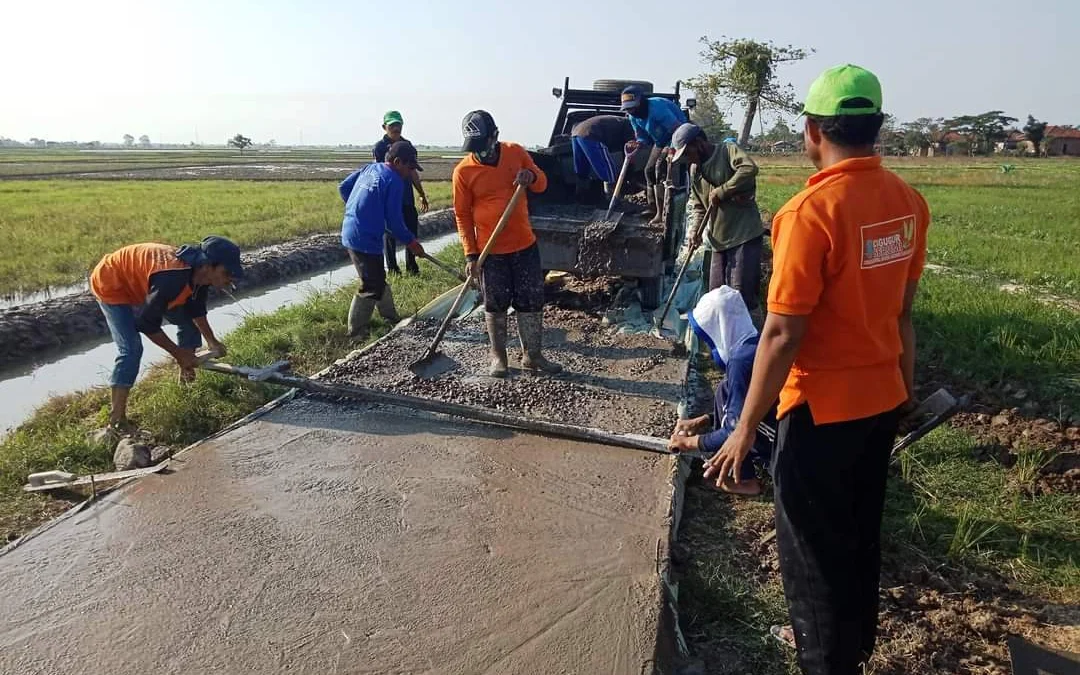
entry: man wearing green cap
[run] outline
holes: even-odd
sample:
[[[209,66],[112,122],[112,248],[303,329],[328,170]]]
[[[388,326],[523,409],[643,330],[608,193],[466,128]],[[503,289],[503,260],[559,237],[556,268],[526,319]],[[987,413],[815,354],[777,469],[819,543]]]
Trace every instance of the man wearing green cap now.
[[[844,65],[828,69],[811,85],[804,108],[806,153],[818,169],[802,191],[781,208],[772,222],[773,272],[769,290],[768,311],[741,417],[724,447],[706,463],[705,476],[721,481],[739,467],[753,445],[757,428],[777,399],[779,425],[772,463],[778,551],[792,626],[774,628],[774,635],[795,643],[802,672],[815,675],[857,675],[871,656],[876,638],[880,560],[880,531],[889,459],[901,414],[912,407],[915,348],[912,306],[925,259],[929,212],[925,199],[893,173],[884,169],[873,148],[883,120],[881,88],[875,75],[858,66]]]
[[[373,146],[373,157],[376,164],[386,162],[386,154],[393,143],[404,139],[402,135],[403,117],[398,110],[390,110],[384,114],[382,127],[384,131],[384,137]],[[419,170],[414,170],[411,177],[411,186],[406,186],[404,193],[403,213],[406,225],[413,235],[418,234],[418,212],[415,204],[414,189],[419,193],[421,200],[420,213],[426,213],[430,207],[419,175]],[[387,271],[400,275],[396,254],[397,241],[391,232],[387,231],[384,236],[384,254]],[[409,274],[419,275],[419,268],[412,252],[406,249],[406,270]]]

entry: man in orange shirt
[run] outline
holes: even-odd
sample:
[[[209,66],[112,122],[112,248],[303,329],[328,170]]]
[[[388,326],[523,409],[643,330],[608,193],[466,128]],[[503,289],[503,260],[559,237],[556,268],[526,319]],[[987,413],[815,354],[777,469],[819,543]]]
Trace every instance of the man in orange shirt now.
[[[491,356],[489,375],[504,378],[507,374],[507,311],[511,306],[515,310],[523,354],[521,362],[522,369],[552,373],[560,372],[562,367],[542,356],[542,313],[544,301],[543,275],[539,250],[529,221],[527,201],[522,198],[516,206],[503,230],[494,243],[481,271]],[[547,186],[547,178],[522,146],[498,141],[498,128],[489,112],[479,110],[468,113],[463,121],[464,151],[469,153],[455,168],[453,174],[453,202],[457,227],[467,261],[467,270],[474,278],[478,259],[518,185],[526,186],[534,193],[543,192]]]
[[[929,211],[922,196],[883,166],[873,147],[883,120],[880,83],[871,72],[848,64],[828,70],[811,85],[804,108],[806,152],[819,171],[810,178],[806,187],[775,215],[772,233],[774,256],[767,317],[758,348],[748,395],[737,427],[721,450],[707,463],[705,475],[720,482],[739,466],[753,444],[757,427],[779,395],[779,426],[772,464],[780,565],[792,626],[773,630],[780,638],[793,638],[804,674],[856,675],[872,653],[876,637],[880,559],[880,532],[888,463],[901,413],[912,404],[916,340],[910,312],[925,259]]]

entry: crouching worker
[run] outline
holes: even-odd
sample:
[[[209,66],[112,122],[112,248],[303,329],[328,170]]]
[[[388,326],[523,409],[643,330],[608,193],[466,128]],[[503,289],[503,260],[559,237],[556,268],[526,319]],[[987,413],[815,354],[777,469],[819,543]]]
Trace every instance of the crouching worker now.
[[[222,288],[243,277],[239,246],[224,237],[209,236],[198,245],[175,246],[152,243],[130,245],[105,256],[94,269],[90,278],[90,288],[101,308],[118,351],[110,382],[111,388],[110,427],[121,432],[128,431],[127,408],[128,396],[139,372],[143,348],[140,334],[144,334],[177,361],[181,383],[195,379],[195,352],[205,337],[208,349],[222,357],[227,351],[214,334],[206,318],[206,300],[209,287]],[[177,326],[177,339],[174,343],[161,329],[165,319]]]
[[[739,291],[727,286],[721,286],[703,296],[689,315],[690,325],[700,339],[709,346],[713,360],[724,372],[725,376],[716,389],[714,414],[678,421],[669,443],[673,451],[701,451],[712,456],[718,452],[734,429],[741,413],[750,382],[759,336]],[[767,469],[775,437],[776,421],[776,405],[759,427],[751,453],[739,468],[737,482],[727,478],[719,486],[721,490],[738,495],[757,496],[763,491],[762,483],[756,478],[755,463]]]
[[[371,316],[376,308],[386,321],[394,323],[400,320],[395,306],[391,288],[387,283],[383,259],[383,234],[388,230],[396,240],[403,242],[414,255],[423,256],[425,252],[416,237],[406,226],[402,210],[403,194],[414,172],[419,169],[416,150],[408,141],[397,141],[390,146],[383,162],[369,164],[349,175],[339,186],[339,193],[345,204],[341,239],[360,278],[360,286],[352,300],[348,317],[348,336],[363,340],[369,333]]]
[[[452,178],[454,208],[457,227],[467,261],[467,273],[475,280],[481,271],[491,358],[489,374],[494,377],[507,377],[507,311],[512,306],[515,310],[523,354],[520,366],[525,370],[559,373],[563,367],[542,356],[542,316],[544,301],[544,278],[539,249],[529,220],[527,200],[520,199],[502,231],[494,242],[481,270],[476,269],[480,255],[491,237],[517,186],[525,186],[534,194],[546,190],[547,178],[522,146],[498,141],[499,132],[491,115],[482,109],[468,113],[463,121],[463,151],[469,154],[455,167]]]

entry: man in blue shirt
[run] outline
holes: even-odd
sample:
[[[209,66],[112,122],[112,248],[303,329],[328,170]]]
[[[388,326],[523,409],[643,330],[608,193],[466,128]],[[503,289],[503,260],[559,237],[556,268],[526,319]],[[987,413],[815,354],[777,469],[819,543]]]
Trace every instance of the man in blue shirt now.
[[[655,215],[651,224],[659,224],[663,214],[663,183],[667,177],[668,163],[665,156],[675,130],[688,120],[676,103],[663,97],[647,97],[643,89],[635,84],[623,89],[621,96],[621,109],[628,114],[636,137],[625,145],[627,154],[635,152],[642,146],[652,146],[645,172],[647,185],[646,194],[650,208],[655,207]]]
[[[674,451],[702,452],[711,455],[719,451],[734,429],[741,414],[750,382],[759,336],[739,291],[727,286],[720,286],[703,296],[688,316],[691,326],[701,341],[709,346],[713,360],[724,372],[724,378],[716,389],[713,414],[678,421],[668,446]],[[775,405],[759,427],[751,453],[741,465],[738,484],[727,479],[720,487],[723,491],[752,497],[760,494],[763,488],[755,473],[755,463],[768,467],[777,425]]]
[[[406,226],[403,215],[403,194],[414,171],[419,169],[416,150],[408,141],[398,141],[388,149],[384,162],[367,165],[349,175],[339,186],[339,192],[345,204],[341,238],[360,277],[361,284],[351,303],[348,319],[349,337],[363,340],[368,334],[371,317],[376,307],[384,319],[395,324],[400,318],[395,307],[390,286],[386,283],[386,271],[383,265],[383,234],[388,231],[416,255],[423,256],[425,252],[416,237]]]

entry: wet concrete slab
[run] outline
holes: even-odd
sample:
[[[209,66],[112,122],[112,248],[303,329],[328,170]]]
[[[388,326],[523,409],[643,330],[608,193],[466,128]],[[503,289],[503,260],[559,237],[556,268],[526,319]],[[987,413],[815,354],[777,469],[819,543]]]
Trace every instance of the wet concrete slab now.
[[[656,558],[668,551],[671,457],[535,436],[392,409],[300,398],[183,456],[175,473],[146,478],[48,530],[0,558],[0,673],[33,673],[647,673],[664,669],[664,608]]]

